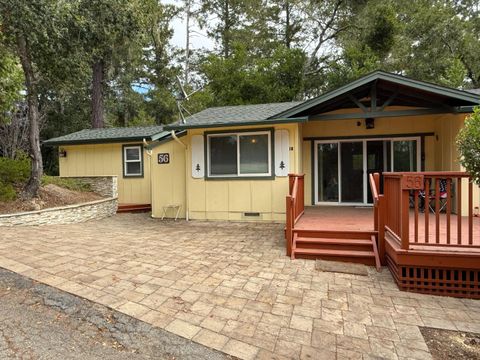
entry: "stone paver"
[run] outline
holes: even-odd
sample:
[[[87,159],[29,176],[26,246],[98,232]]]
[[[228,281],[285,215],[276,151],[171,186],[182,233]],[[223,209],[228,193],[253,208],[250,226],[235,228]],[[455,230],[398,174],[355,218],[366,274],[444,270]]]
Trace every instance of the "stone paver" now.
[[[480,301],[430,296],[399,291],[386,268],[380,273],[368,268],[368,276],[315,271],[315,261],[290,260],[285,254],[282,224],[164,221],[151,219],[147,214],[122,214],[106,219],[80,224],[33,227],[0,228],[0,266],[115,309],[194,341],[244,359],[318,359],[384,358],[391,359],[413,358],[426,359],[432,358],[417,326],[426,326],[480,332]]]

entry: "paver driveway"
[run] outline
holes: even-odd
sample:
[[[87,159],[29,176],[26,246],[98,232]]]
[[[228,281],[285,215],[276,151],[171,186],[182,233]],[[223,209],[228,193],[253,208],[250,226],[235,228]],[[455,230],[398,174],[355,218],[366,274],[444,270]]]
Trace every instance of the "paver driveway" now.
[[[387,269],[378,274],[373,270],[366,276],[325,273],[314,270],[314,261],[290,260],[284,253],[282,225],[214,222],[165,222],[151,219],[145,214],[124,214],[107,219],[74,225],[34,227],[0,228],[0,266],[108,306],[205,345],[245,359],[256,358],[309,358],[313,359],[374,358],[432,358],[417,326],[425,326],[480,332],[480,301],[412,294],[398,291]]]

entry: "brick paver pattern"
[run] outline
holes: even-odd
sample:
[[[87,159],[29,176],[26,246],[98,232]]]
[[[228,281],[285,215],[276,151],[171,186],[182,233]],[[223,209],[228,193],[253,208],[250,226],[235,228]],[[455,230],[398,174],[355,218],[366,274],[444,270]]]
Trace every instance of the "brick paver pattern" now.
[[[480,332],[480,301],[399,292],[387,268],[379,273],[370,268],[368,276],[321,272],[315,269],[315,262],[310,260],[291,260],[285,256],[283,224],[165,221],[152,219],[146,214],[122,214],[106,219],[81,224],[32,227],[0,228],[0,266],[120,311],[199,343],[243,359],[362,359],[375,358],[398,359],[432,359],[418,326],[425,326],[466,331]]]

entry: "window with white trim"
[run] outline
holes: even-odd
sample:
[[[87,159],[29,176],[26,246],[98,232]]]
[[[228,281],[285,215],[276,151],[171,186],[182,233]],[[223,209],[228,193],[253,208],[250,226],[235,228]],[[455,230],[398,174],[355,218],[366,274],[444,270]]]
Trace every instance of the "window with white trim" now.
[[[271,131],[259,131],[257,132],[221,133],[207,135],[207,153],[208,177],[254,177],[271,176],[272,170]]]
[[[124,177],[139,177],[143,176],[143,162],[142,145],[134,145],[130,146],[123,146],[123,163]]]

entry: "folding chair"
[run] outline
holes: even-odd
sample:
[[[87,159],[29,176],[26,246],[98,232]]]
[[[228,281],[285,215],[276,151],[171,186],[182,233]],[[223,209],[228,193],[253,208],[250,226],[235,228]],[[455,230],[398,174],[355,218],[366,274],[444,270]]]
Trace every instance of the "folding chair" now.
[[[446,209],[448,193],[447,190],[447,179],[439,179],[439,211],[441,212]],[[431,188],[430,193],[426,194],[424,190],[419,193],[419,197],[423,200],[424,204],[428,204],[429,211],[435,214],[435,203],[436,199],[435,188]]]

